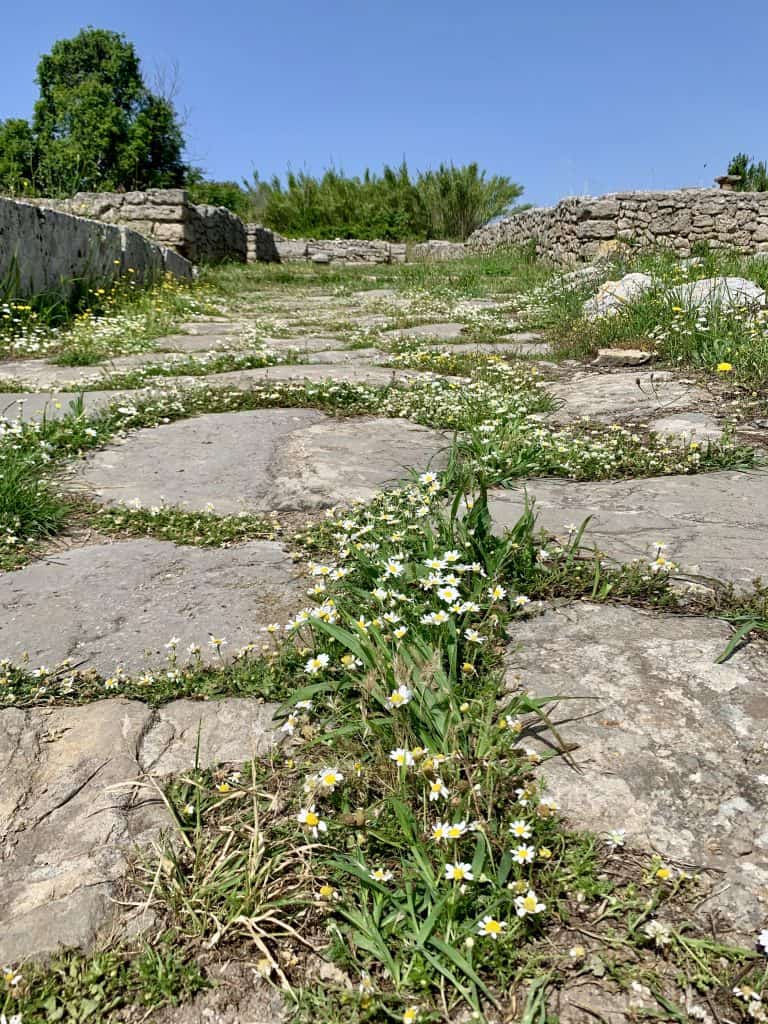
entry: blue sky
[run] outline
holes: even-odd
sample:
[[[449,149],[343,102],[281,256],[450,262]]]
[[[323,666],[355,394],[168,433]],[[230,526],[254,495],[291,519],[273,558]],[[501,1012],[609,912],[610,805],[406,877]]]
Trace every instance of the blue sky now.
[[[37,0],[7,5],[0,44],[0,117],[29,116],[35,99],[34,70],[39,57],[59,38],[70,36],[88,24],[120,31],[135,43],[149,77],[158,68],[179,67],[178,106],[185,117],[189,157],[215,178],[239,178],[257,168],[263,177],[292,168],[319,172],[331,163],[351,174],[406,158],[415,169],[474,160],[525,185],[527,201],[545,205],[567,195],[627,189],[709,185],[737,149],[768,158],[768,121],[765,76],[768,28],[766,5],[743,3],[734,9],[713,0],[649,0],[644,4],[592,0],[540,3],[530,0],[383,0],[296,0],[268,3],[252,0]]]

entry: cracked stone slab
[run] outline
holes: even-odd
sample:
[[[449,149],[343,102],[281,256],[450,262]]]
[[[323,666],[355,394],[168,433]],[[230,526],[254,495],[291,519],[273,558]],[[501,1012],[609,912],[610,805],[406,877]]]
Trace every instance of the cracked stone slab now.
[[[168,503],[202,511],[212,504],[219,513],[233,514],[242,511],[307,511],[372,497],[377,491],[406,477],[410,469],[444,464],[448,437],[403,419],[368,417],[337,419],[313,409],[262,409],[248,412],[209,414],[149,429],[135,431],[122,442],[92,453],[69,475],[77,488],[93,492],[100,503],[123,504],[137,500],[143,507]]]
[[[547,479],[528,481],[524,488],[512,490],[493,489],[489,494],[489,505],[496,530],[512,527],[523,512],[526,491],[535,502],[538,525],[557,535],[565,535],[564,525],[572,522],[578,526],[591,515],[582,543],[588,547],[596,546],[612,559],[623,562],[654,557],[657,543],[666,543],[665,556],[677,564],[681,573],[733,582],[737,586],[748,587],[757,576],[768,580],[768,521],[764,512],[768,505],[768,474],[721,471],[686,476],[673,476],[617,481],[581,482]]]
[[[715,912],[732,936],[753,945],[755,932],[768,924],[768,750],[765,727],[768,716],[768,645],[759,641],[746,646],[724,664],[714,664],[732,632],[725,623],[710,618],[663,615],[620,606],[579,603],[515,625],[509,633],[513,644],[506,657],[508,686],[513,689],[521,685],[537,694],[562,697],[552,715],[564,742],[579,744],[573,754],[576,770],[559,756],[541,767],[550,790],[573,825],[597,831],[626,828],[628,842],[683,864],[689,872],[705,866],[716,879],[703,910]],[[549,746],[546,732],[540,732],[536,745]]]
[[[679,410],[696,408],[711,401],[708,393],[695,385],[679,380],[671,373],[664,371],[651,372],[620,371],[612,373],[575,372],[566,379],[549,387],[550,394],[562,404],[552,418],[555,422],[563,422],[583,417],[588,417],[601,421],[608,421],[657,417]]]
[[[270,724],[275,708],[252,699],[229,699],[218,702],[177,701],[155,711],[136,701],[112,699],[75,707],[0,710],[0,761],[4,782],[0,799],[0,860],[4,885],[0,889],[0,961],[9,962],[54,951],[60,945],[88,948],[103,934],[115,927],[119,914],[113,899],[126,870],[131,847],[151,841],[170,821],[156,793],[135,783],[177,771],[210,766],[220,762],[243,762],[265,751],[277,741]]]
[[[73,548],[0,577],[0,656],[19,664],[26,651],[33,666],[50,665],[66,659],[109,676],[120,663],[130,675],[166,662],[165,645],[172,636],[178,637],[181,652],[192,642],[202,644],[204,657],[215,657],[205,646],[210,633],[228,639],[224,654],[258,638],[261,626],[288,619],[302,600],[303,590],[293,561],[282,545],[269,541],[255,541],[225,549],[178,547],[168,542],[145,538]]]

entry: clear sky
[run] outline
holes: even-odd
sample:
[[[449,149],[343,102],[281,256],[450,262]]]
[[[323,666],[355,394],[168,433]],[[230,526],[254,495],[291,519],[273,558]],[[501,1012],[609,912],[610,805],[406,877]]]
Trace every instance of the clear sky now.
[[[34,73],[38,58],[56,41],[88,25],[121,31],[136,45],[148,78],[159,69],[178,68],[178,106],[186,121],[188,157],[217,179],[238,179],[257,168],[263,178],[291,167],[317,173],[332,164],[350,174],[406,158],[413,169],[472,160],[524,184],[527,201],[547,205],[564,196],[628,189],[709,185],[738,149],[768,159],[768,104],[766,100],[768,9],[762,0],[743,0],[734,6],[718,0],[648,0],[645,4],[605,0],[460,0],[219,0],[6,0],[0,39],[0,117],[29,116],[36,96]]]

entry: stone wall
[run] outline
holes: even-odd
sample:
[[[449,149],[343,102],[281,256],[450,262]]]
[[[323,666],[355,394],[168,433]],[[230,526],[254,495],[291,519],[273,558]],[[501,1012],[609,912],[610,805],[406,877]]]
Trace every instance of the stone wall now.
[[[132,270],[137,280],[148,281],[166,272],[182,278],[192,278],[192,265],[174,250],[153,242],[141,234],[121,226],[101,223],[26,202],[0,198],[0,280],[14,296],[23,297],[46,292],[69,294],[77,282],[82,280],[102,284]]]
[[[465,243],[442,240],[430,240],[425,242],[415,244],[411,250],[411,256],[414,261],[444,261],[465,258],[468,254]]]
[[[275,262],[312,261],[318,263],[329,263],[333,262],[386,264],[405,262],[407,245],[376,240],[338,239],[331,240],[299,239],[288,239],[260,225],[250,224],[246,226],[248,242],[248,262],[263,261]]]
[[[521,212],[485,226],[473,233],[467,243],[471,252],[486,253],[507,245],[519,245],[534,242],[538,254],[561,264],[593,259],[608,253],[625,240],[644,246],[666,246],[682,256],[689,256],[695,242],[707,242],[716,247],[731,247],[746,253],[768,250],[768,193],[743,193],[712,189],[685,189],[672,191],[614,193],[599,197],[574,197],[565,199],[553,207]]]
[[[189,199],[188,193],[182,189],[151,189],[143,192],[111,193],[78,193],[70,199],[62,200],[41,199],[34,202],[39,205],[106,223],[124,225],[164,245],[171,247],[193,263],[214,263],[230,260],[245,263],[247,255],[246,227],[237,216],[224,208],[204,205],[196,206]]]

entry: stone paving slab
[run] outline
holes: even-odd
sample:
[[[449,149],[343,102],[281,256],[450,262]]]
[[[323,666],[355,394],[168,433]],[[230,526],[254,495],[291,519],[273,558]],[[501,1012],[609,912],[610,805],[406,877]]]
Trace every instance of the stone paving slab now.
[[[329,336],[311,336],[301,335],[287,338],[268,338],[264,340],[265,347],[278,352],[294,351],[303,352],[318,352],[343,348],[344,343],[341,339]]]
[[[442,346],[430,346],[433,350],[451,353],[478,353],[500,355],[547,355],[552,353],[549,345],[543,344],[497,341],[499,342],[463,342],[446,344]]]
[[[233,334],[229,335],[217,334],[213,335],[205,334],[198,335],[170,335],[158,339],[153,343],[155,351],[162,352],[192,354],[220,351],[240,350],[247,347],[240,336]]]
[[[665,416],[654,420],[649,423],[649,428],[656,433],[684,437],[689,441],[705,442],[722,438],[724,432],[722,424],[709,413],[688,412],[677,415]]]
[[[170,377],[164,379],[166,386],[186,386],[196,383],[205,383],[213,386],[228,385],[238,388],[248,388],[254,383],[269,381],[344,381],[382,387],[397,381],[406,381],[426,376],[423,372],[354,364],[330,366],[319,364],[283,364],[252,369],[231,371],[200,377]]]
[[[152,840],[171,823],[155,790],[135,786],[150,773],[156,777],[193,768],[197,760],[202,769],[223,761],[239,763],[265,751],[276,742],[271,723],[275,707],[250,699],[229,699],[218,702],[175,701],[156,711],[136,701],[112,699],[75,707],[0,710],[0,761],[4,782],[0,798],[0,833],[3,885],[0,891],[0,961],[9,962],[54,951],[60,944],[87,948],[114,922],[117,907],[112,900],[125,872],[131,846]]]
[[[212,336],[238,334],[246,325],[240,322],[224,319],[213,318],[205,321],[190,321],[179,324],[179,331],[185,334],[197,336]]]
[[[465,329],[465,324],[450,322],[444,323],[425,324],[413,327],[393,329],[383,332],[386,336],[395,338],[434,339],[449,341],[461,337]]]
[[[26,360],[0,363],[0,380],[18,381],[27,386],[38,388],[54,388],[72,384],[97,383],[113,374],[128,371],[152,364],[171,364],[184,358],[181,352],[174,358],[173,354],[162,352],[143,352],[113,358],[107,362],[85,366],[61,366],[42,360]],[[210,339],[206,339],[205,354],[211,351]]]
[[[85,415],[92,415],[115,402],[135,396],[135,392],[107,390],[105,391],[88,391],[81,393],[49,391],[34,392],[0,393],[0,415],[9,419],[59,419],[73,412],[72,406],[81,398]]]
[[[165,645],[172,636],[178,637],[180,651],[192,642],[200,644],[207,660],[216,656],[205,647],[210,633],[229,640],[223,655],[259,638],[259,629],[273,621],[287,620],[304,594],[295,565],[286,550],[275,542],[255,541],[226,549],[179,547],[167,542],[144,538],[74,548],[0,576],[0,656],[19,664],[27,651],[32,668],[69,659],[85,668],[92,667],[109,676],[119,663],[132,675],[155,665],[165,666]]]
[[[91,453],[70,476],[76,488],[94,493],[98,502],[123,504],[137,499],[144,507],[167,503],[201,511],[211,505],[220,513],[281,510],[306,511],[371,497],[375,492],[407,475],[410,468],[443,464],[448,437],[402,419],[368,417],[337,419],[312,409],[264,409],[245,412],[210,414],[134,432],[124,442]]]
[[[382,350],[375,348],[363,348],[359,349],[347,349],[320,351],[308,354],[308,364],[342,365],[346,364],[366,366],[368,361],[382,356]]]
[[[489,506],[496,530],[511,527],[523,512],[525,489],[534,500],[539,525],[557,535],[564,536],[566,523],[581,524],[582,520],[592,517],[582,542],[589,547],[595,545],[612,558],[622,562],[654,557],[656,543],[668,544],[664,554],[678,565],[682,573],[718,579],[746,587],[758,576],[768,581],[768,473],[720,471],[689,476],[673,476],[621,481],[580,482],[546,479],[530,481],[516,490],[493,489],[489,493]]]
[[[611,422],[616,420],[643,419],[669,414],[674,411],[692,409],[711,402],[710,394],[695,385],[680,381],[667,371],[619,371],[612,373],[595,373],[575,371],[563,380],[551,385],[548,390],[562,405],[552,418],[558,423],[586,416],[601,421]]]
[[[726,624],[712,619],[655,614],[626,607],[582,603],[553,611],[511,627],[512,646],[507,656],[507,684],[513,689],[521,685],[536,694],[561,697],[552,715],[564,742],[580,744],[572,754],[576,770],[561,757],[548,761],[542,769],[552,793],[573,825],[597,831],[625,828],[628,842],[682,863],[691,874],[703,866],[714,872],[714,890],[701,909],[715,913],[732,936],[752,946],[755,933],[768,924],[768,743],[764,726],[768,718],[768,645],[758,641],[746,646],[723,665],[714,664],[732,632]],[[546,732],[542,731],[537,745],[551,749]]]

